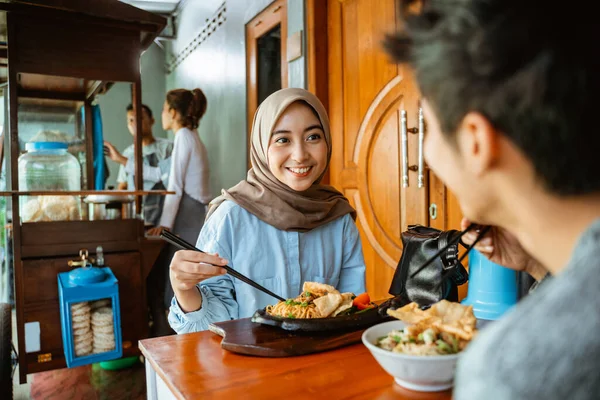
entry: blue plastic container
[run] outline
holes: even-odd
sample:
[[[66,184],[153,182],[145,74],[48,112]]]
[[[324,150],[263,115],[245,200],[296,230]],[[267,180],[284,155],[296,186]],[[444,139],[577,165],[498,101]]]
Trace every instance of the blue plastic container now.
[[[66,362],[69,368],[94,363],[121,358],[122,350],[120,308],[118,288],[118,282],[110,268],[82,267],[68,272],[58,274],[59,301],[63,343]],[[115,345],[113,350],[95,354],[76,356],[74,347],[73,326],[71,307],[74,303],[89,302],[110,299],[112,308],[114,340]]]
[[[486,320],[493,320],[497,319],[514,305],[518,302],[517,272],[501,266],[492,262],[479,252],[473,249],[469,254],[469,282],[467,298],[463,300],[462,304],[473,306],[473,310],[476,318]]]

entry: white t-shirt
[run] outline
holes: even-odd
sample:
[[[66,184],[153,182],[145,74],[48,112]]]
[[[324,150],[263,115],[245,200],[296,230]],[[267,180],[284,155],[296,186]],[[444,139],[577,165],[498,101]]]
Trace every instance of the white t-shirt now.
[[[171,162],[170,174],[167,189],[176,193],[175,195],[167,195],[164,204],[160,225],[168,228],[172,228],[178,211],[180,201],[184,193],[200,203],[207,204],[213,199],[210,192],[208,153],[197,132],[186,128],[182,128],[176,132]]]
[[[151,190],[155,184],[161,181],[167,186],[171,160],[170,159],[173,149],[173,142],[167,139],[159,138],[155,138],[154,142],[142,147],[143,179],[143,190]],[[135,171],[134,152],[134,146],[131,145],[123,151],[123,156],[128,158],[127,164],[120,167],[117,179],[117,183],[128,183],[128,190],[132,190],[136,189],[132,185]],[[154,154],[159,164],[154,167],[148,163],[147,157]]]

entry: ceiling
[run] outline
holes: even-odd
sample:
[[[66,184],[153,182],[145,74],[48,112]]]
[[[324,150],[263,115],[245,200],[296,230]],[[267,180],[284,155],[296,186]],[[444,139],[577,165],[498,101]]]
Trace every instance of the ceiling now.
[[[138,8],[151,12],[163,15],[171,15],[177,10],[178,4],[186,0],[120,0],[121,2],[126,3]]]

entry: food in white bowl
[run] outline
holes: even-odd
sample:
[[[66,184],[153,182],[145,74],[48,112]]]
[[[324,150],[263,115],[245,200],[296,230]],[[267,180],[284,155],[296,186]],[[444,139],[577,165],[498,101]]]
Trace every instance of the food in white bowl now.
[[[362,336],[362,341],[386,372],[393,376],[398,384],[412,390],[423,391],[438,391],[452,388],[456,363],[460,353],[477,333],[475,326],[476,320],[472,312],[472,307],[448,302],[443,300],[427,310],[421,310],[414,302],[397,310],[388,310],[388,314],[401,319],[376,325],[366,330]]]

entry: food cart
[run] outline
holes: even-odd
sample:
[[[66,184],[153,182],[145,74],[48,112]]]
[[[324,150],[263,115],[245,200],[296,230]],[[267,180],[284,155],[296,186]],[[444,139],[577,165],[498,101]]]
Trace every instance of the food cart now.
[[[145,238],[141,207],[142,185],[141,134],[134,137],[136,170],[135,189],[121,194],[135,197],[135,212],[133,216],[122,215],[121,219],[99,220],[87,216],[83,197],[90,195],[109,195],[115,192],[94,190],[94,157],[92,111],[95,98],[109,90],[113,82],[127,82],[131,84],[132,102],[137,110],[141,109],[140,56],[165,26],[164,18],[113,0],[47,0],[43,2],[0,0],[0,74],[7,83],[4,90],[7,99],[6,130],[1,153],[5,157],[6,189],[2,194],[12,210],[12,245],[10,250],[14,266],[16,315],[20,382],[25,384],[27,374],[66,367],[62,342],[57,275],[72,269],[68,264],[83,250],[88,250],[92,257],[98,246],[102,246],[105,264],[110,266],[119,283],[123,356],[138,355],[137,341],[148,336],[146,278],[162,246],[160,242]],[[70,127],[71,141],[68,151],[80,164],[79,187],[36,187],[39,182],[52,183],[50,178],[18,175],[28,167],[19,162],[28,126],[35,125],[41,130],[50,130],[57,124]],[[141,113],[136,113],[137,132],[141,132]],[[45,212],[46,218],[39,217],[36,207]],[[67,173],[59,168],[58,175]]]

